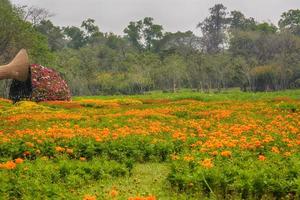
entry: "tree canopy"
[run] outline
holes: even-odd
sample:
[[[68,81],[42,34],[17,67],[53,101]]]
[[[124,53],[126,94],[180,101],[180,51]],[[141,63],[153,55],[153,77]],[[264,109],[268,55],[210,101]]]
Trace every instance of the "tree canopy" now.
[[[288,10],[282,14],[277,26],[268,22],[259,22],[237,10],[229,11],[223,4],[217,4],[209,9],[209,15],[195,26],[201,29],[201,35],[197,36],[191,31],[179,32],[166,32],[163,26],[150,17],[130,22],[124,29],[124,35],[102,32],[94,19],[89,18],[83,21],[80,26],[69,26],[61,27],[54,24],[51,20],[51,14],[44,8],[31,8],[26,6],[16,7],[7,0],[0,0],[0,62],[6,63],[22,48],[28,48],[32,62],[52,67],[59,71],[69,84],[74,95],[127,94],[141,93],[152,90],[176,91],[181,88],[187,88],[209,92],[212,88],[218,91],[224,88],[233,87],[239,87],[243,90],[260,91],[275,90],[300,87],[300,9]],[[1,92],[4,96],[8,84],[1,81]]]

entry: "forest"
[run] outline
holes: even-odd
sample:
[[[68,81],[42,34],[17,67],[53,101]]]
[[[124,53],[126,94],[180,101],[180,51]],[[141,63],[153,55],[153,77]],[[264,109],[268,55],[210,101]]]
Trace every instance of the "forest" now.
[[[132,21],[124,28],[123,35],[101,32],[101,26],[96,25],[96,21],[89,18],[83,21],[80,27],[70,26],[61,27],[54,24],[51,20],[51,12],[43,8],[14,5],[8,0],[0,0],[0,63],[8,63],[21,48],[28,49],[32,63],[38,63],[56,69],[67,81],[74,96],[87,95],[140,94],[154,90],[161,90],[165,92],[175,92],[181,89],[190,89],[196,92],[220,91],[227,88],[238,87],[243,91],[270,91],[300,88],[300,9],[286,10],[281,16],[277,25],[269,22],[260,22],[253,18],[244,15],[241,11],[231,10],[224,5],[218,3],[209,9],[209,16],[195,25],[201,32],[201,36],[195,35],[192,31],[180,32],[169,32],[152,17],[146,17],[137,21]],[[10,80],[0,82],[0,93],[3,97],[7,96]]]

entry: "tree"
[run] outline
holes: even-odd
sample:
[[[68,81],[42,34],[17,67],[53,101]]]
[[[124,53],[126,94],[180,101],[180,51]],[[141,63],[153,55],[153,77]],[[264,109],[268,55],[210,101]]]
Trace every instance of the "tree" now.
[[[31,62],[35,62],[47,65],[52,63],[53,56],[50,52],[48,47],[47,38],[45,37],[34,29],[31,23],[24,21],[20,16],[19,12],[11,5],[9,1],[4,0],[0,0],[0,59],[0,63],[5,63],[11,60],[21,48],[26,48],[30,54]],[[1,83],[1,92],[4,96],[7,95],[7,91],[8,85],[6,80]]]
[[[99,31],[99,27],[95,25],[95,20],[90,18],[89,18],[82,22],[82,25],[80,26],[86,30],[88,35],[91,36],[95,34],[97,34],[101,31]]]
[[[256,29],[256,23],[254,19],[255,18],[246,18],[244,14],[242,12],[238,11],[233,11],[230,13],[230,17],[228,18],[229,28],[231,32],[236,31],[252,31]]]
[[[251,70],[252,86],[253,91],[271,91],[276,90],[276,80],[278,80],[277,77],[277,70],[275,67],[267,65],[268,66],[259,66],[255,67]]]
[[[151,50],[156,46],[158,41],[162,38],[163,34],[162,32],[163,28],[161,25],[153,24],[153,18],[149,17],[145,17],[143,21],[143,34],[145,41],[145,48],[150,51]]]
[[[9,60],[17,53],[19,49],[24,48],[28,49],[31,55],[32,61],[39,61],[43,60],[45,64],[49,62],[49,52],[46,37],[37,32],[33,27],[31,23],[25,21],[20,17],[18,12],[12,6],[9,1],[1,0],[0,9],[0,61],[5,62]]]
[[[127,39],[120,36],[116,35],[112,33],[110,33],[105,35],[106,40],[105,45],[106,45],[110,48],[119,52],[120,52],[124,59],[126,56],[127,52],[133,51],[130,49],[130,45],[128,40]]]
[[[281,16],[281,18],[278,24],[281,30],[286,30],[296,35],[300,36],[300,9],[296,9],[294,10],[292,9],[287,12],[284,12]]]
[[[198,28],[201,28],[203,36],[202,41],[206,51],[209,53],[217,53],[221,51],[224,44],[225,38],[225,29],[228,21],[226,17],[226,8],[224,5],[220,4],[216,4],[214,7],[210,8],[210,16],[208,17],[202,22],[197,25]]]
[[[57,26],[54,26],[52,22],[49,20],[43,20],[45,21],[41,21],[37,26],[36,24],[35,29],[47,37],[48,39],[49,48],[53,51],[57,51],[62,49],[65,45],[66,41],[64,39],[64,35],[62,32],[61,28]]]
[[[153,18],[149,17],[147,17],[142,20],[140,20],[136,22],[130,22],[130,24],[124,30],[124,32],[129,41],[131,42],[134,47],[140,51],[145,50],[152,51],[150,50],[155,50],[157,45],[158,45],[159,40],[163,37],[163,32],[162,34],[163,26],[159,25],[153,23]]]
[[[81,27],[82,28],[84,28],[86,32],[85,40],[89,43],[97,43],[97,41],[103,38],[103,32],[102,34],[99,30],[99,28],[96,24],[95,26],[95,20],[90,18],[89,18],[82,22]]]
[[[122,63],[127,72],[127,77],[131,80],[128,80],[130,93],[142,93],[148,90],[153,87],[154,83],[153,78],[155,77],[151,77],[151,75],[155,67],[160,66],[160,62],[158,57],[156,54],[149,52],[145,52],[143,53],[138,53],[140,54],[132,53],[134,54],[129,54],[126,58]]]
[[[260,23],[256,25],[255,30],[256,31],[257,31],[268,34],[269,33],[273,34],[277,32],[278,28],[273,24],[270,24],[266,22],[262,22],[264,23]]]
[[[179,31],[175,33],[171,33],[169,32],[165,33],[162,39],[157,43],[156,52],[160,53],[162,57],[164,57],[175,53],[183,56],[186,60],[187,56],[196,51],[200,50],[199,42],[200,44],[200,38],[199,37],[194,35],[193,32],[189,31],[185,32],[179,32]]]
[[[128,39],[137,50],[141,51],[143,47],[141,43],[142,35],[141,35],[143,24],[141,20],[137,22],[130,22],[128,26],[124,30],[124,34],[125,32],[126,36]]]
[[[180,88],[181,84],[182,83],[184,78],[186,78],[186,70],[187,66],[186,63],[181,56],[177,55],[170,55],[163,60],[163,64],[162,68],[158,69],[157,74],[160,78],[160,82],[162,83],[162,88],[164,89],[168,89],[174,92],[179,88]]]
[[[48,9],[41,8],[34,6],[29,7],[27,6],[26,6],[17,7],[17,8],[22,17],[24,21],[28,21],[31,22],[32,25],[35,26],[39,24],[43,21],[45,21],[49,19],[49,18],[53,16],[54,15],[47,10]]]
[[[82,47],[86,44],[86,37],[84,33],[80,28],[73,26],[69,27],[68,25],[68,27],[64,27],[63,30],[64,34],[68,37],[68,41],[67,46],[71,48],[78,49]]]

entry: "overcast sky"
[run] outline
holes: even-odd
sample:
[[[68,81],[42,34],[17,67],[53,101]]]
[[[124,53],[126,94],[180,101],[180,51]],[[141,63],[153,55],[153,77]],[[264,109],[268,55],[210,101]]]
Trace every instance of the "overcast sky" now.
[[[254,17],[256,20],[277,23],[282,13],[290,9],[300,9],[300,0],[224,0],[220,1],[214,0],[11,0],[14,4],[23,5],[36,6],[48,9],[51,13],[55,14],[51,19],[56,25],[63,26],[72,25],[79,26],[84,19],[91,18],[95,19],[97,24],[102,32],[113,32],[117,34],[122,34],[124,29],[129,23],[129,21],[136,21],[145,17],[153,17],[155,23],[163,25],[165,31],[171,32],[192,30],[198,35],[199,31],[194,27],[208,15],[208,9],[217,3],[222,3],[226,6],[228,11],[239,10],[249,17]]]

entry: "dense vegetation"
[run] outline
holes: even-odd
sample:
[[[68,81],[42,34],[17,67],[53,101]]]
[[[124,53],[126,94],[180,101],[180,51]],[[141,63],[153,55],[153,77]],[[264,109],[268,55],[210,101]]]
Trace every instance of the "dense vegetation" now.
[[[174,33],[165,31],[161,25],[155,23],[153,18],[149,17],[130,23],[124,30],[124,35],[120,36],[113,33],[103,33],[93,19],[85,19],[80,27],[69,26],[65,27],[56,26],[49,19],[50,15],[47,10],[33,7],[15,7],[7,0],[0,0],[0,20],[1,24],[0,37],[0,63],[8,62],[20,48],[25,47],[29,50],[33,62],[56,68],[60,71],[67,80],[74,95],[123,94],[136,94],[151,90],[175,91],[181,88],[190,88],[196,90],[208,91],[212,89],[219,90],[230,87],[239,87],[244,91],[268,91],[300,87],[300,9],[286,11],[282,14],[278,26],[265,22],[258,22],[253,18],[247,17],[239,11],[230,11],[220,3],[210,9],[210,15],[196,26],[202,31],[202,36],[197,36],[191,31]],[[1,82],[2,95],[6,94],[8,82]]]
[[[13,104],[8,100],[0,99],[0,199],[26,199],[119,200],[220,199],[278,199],[295,200],[300,198],[300,136],[300,105],[299,100],[300,90],[290,90],[271,93],[245,93],[237,90],[210,94],[199,92],[183,91],[173,94],[157,92],[151,94],[121,97],[120,96],[76,97],[72,102],[20,102]]]

